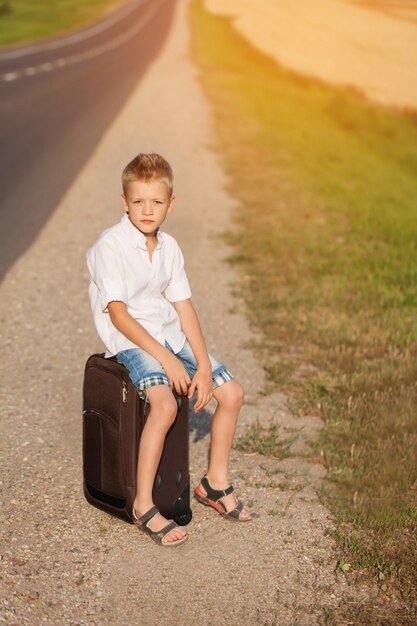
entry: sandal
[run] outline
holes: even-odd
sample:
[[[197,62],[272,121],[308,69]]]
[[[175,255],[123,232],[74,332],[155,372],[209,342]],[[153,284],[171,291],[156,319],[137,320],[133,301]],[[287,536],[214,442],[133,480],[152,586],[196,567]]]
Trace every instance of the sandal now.
[[[139,518],[137,516],[133,506],[132,512],[134,523],[137,527],[145,533],[158,544],[164,547],[173,547],[182,544],[188,539],[188,535],[185,535],[182,539],[178,539],[170,542],[164,541],[165,536],[174,529],[179,527],[174,521],[170,522],[163,528],[157,532],[150,529],[147,524],[159,511],[157,507],[155,505]]]
[[[227,512],[225,505],[220,500],[221,498],[234,492],[234,488],[231,484],[225,490],[214,490],[211,486],[206,475],[201,480],[201,484],[204,488],[207,495],[203,495],[198,486],[194,489],[194,498],[199,502],[205,505],[213,508],[223,516],[231,520],[236,521],[244,522],[252,520],[252,516],[247,518],[241,518],[241,513],[244,507],[243,501],[237,499],[237,504],[235,508]]]

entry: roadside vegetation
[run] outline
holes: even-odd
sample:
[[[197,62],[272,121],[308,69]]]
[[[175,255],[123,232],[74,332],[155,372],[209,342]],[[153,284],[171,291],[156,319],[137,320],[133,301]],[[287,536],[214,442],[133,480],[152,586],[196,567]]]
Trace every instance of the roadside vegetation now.
[[[58,35],[82,26],[102,17],[110,10],[122,2],[116,0],[0,0],[0,45],[5,45],[30,42],[51,36]]]
[[[247,44],[226,19],[204,12],[201,0],[192,0],[193,54],[201,71],[201,81],[211,101],[218,131],[217,145],[229,180],[230,191],[240,202],[234,213],[235,228],[224,236],[231,246],[230,262],[241,268],[240,294],[246,299],[249,318],[264,339],[253,346],[267,371],[268,386],[262,393],[277,389],[289,392],[293,410],[301,415],[320,414],[325,423],[315,452],[329,470],[321,495],[337,517],[341,570],[348,576],[370,576],[386,597],[400,596],[411,616],[417,584],[417,116],[413,112],[388,110],[371,103],[354,90],[334,87],[285,69]],[[275,450],[280,457],[284,446],[265,441],[265,431],[261,442],[253,443],[253,451]],[[355,613],[356,623],[380,623],[375,614],[369,622],[371,608]],[[253,428],[240,445],[244,449],[257,433]],[[272,429],[269,436],[274,438],[279,429]]]

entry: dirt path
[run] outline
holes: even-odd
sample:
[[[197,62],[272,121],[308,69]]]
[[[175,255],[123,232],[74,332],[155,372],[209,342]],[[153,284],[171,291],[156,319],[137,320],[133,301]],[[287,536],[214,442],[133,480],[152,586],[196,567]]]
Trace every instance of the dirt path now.
[[[253,45],[272,57],[284,66],[331,83],[354,86],[371,99],[384,105],[417,108],[417,6],[402,2],[374,3],[374,7],[392,11],[393,14],[379,12],[371,7],[371,3],[359,0],[278,0],[205,0],[206,7],[216,14],[233,16],[234,25]]]
[[[251,336],[238,302],[231,294],[237,276],[222,260],[229,252],[217,237],[228,226],[233,200],[223,190],[225,181],[215,154],[209,149],[212,133],[210,114],[188,56],[187,1],[179,1],[171,35],[162,51],[31,248],[14,264],[1,287],[2,357],[1,361],[2,477],[2,622],[7,624],[136,625],[182,625],[315,624],[323,608],[333,606],[350,594],[346,577],[335,573],[336,553],[326,531],[332,524],[315,491],[324,472],[321,464],[309,464],[301,457],[307,441],[321,427],[318,418],[294,418],[287,409],[284,395],[262,397],[263,371],[243,345]],[[196,505],[187,545],[167,552],[140,535],[134,528],[89,506],[83,498],[81,467],[81,388],[84,362],[91,352],[102,349],[91,322],[84,253],[102,229],[120,219],[119,174],[125,162],[140,150],[161,152],[174,164],[178,204],[165,229],[178,238],[187,259],[187,268],[210,351],[225,362],[246,387],[246,400],[239,431],[258,417],[267,423],[272,416],[280,420],[282,437],[297,434],[293,449],[298,455],[281,462],[233,452],[231,477],[240,495],[261,514],[253,524],[235,525]],[[192,419],[191,446],[191,476],[193,485],[206,468],[209,413]]]

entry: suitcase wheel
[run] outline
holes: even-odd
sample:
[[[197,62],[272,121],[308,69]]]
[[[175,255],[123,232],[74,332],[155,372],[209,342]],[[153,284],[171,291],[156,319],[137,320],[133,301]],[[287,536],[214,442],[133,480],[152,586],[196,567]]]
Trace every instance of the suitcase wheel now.
[[[192,513],[190,510],[189,512],[181,514],[181,515],[174,516],[173,519],[179,526],[184,526],[188,524],[191,520],[192,518]]]

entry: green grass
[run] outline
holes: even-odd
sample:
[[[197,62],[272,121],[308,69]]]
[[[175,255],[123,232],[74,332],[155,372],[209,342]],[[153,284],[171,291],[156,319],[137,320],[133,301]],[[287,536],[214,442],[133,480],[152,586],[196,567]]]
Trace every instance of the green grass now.
[[[417,310],[417,115],[409,111],[393,111],[373,104],[352,89],[333,87],[283,68],[247,44],[226,19],[205,13],[199,0],[190,5],[193,30],[193,53],[201,71],[201,81],[212,103],[218,134],[217,147],[229,178],[229,191],[241,202],[234,212],[234,228],[224,236],[232,248],[229,259],[241,272],[240,294],[246,299],[249,319],[262,338],[255,347],[265,369],[268,385],[288,392],[300,414],[320,414],[326,423],[318,446],[329,472],[324,495],[341,523],[360,535],[366,534],[365,548],[352,556],[352,569],[367,567],[374,577],[376,563],[383,563],[388,585],[398,588],[409,603],[417,586],[417,498]]]
[[[5,45],[34,41],[47,37],[64,33],[68,31],[85,25],[103,16],[111,8],[121,3],[117,0],[0,0],[0,44]]]
[[[252,424],[242,436],[238,440],[234,447],[240,451],[247,453],[255,453],[280,459],[286,458],[291,455],[290,449],[293,439],[289,439],[284,441],[278,439],[279,423],[273,422],[267,427],[262,427],[258,420]]]

